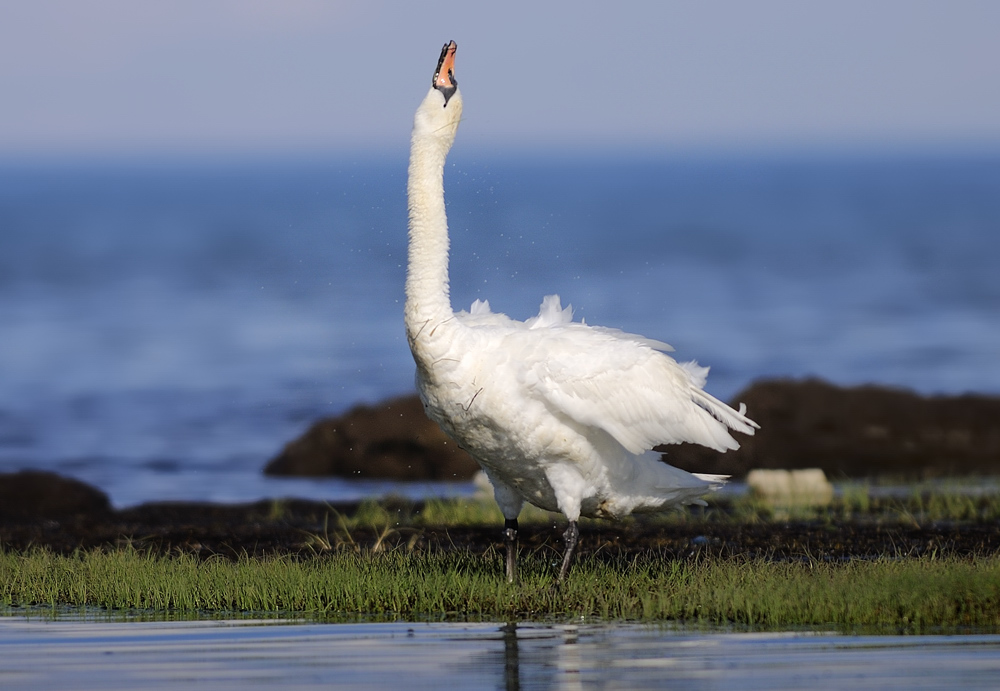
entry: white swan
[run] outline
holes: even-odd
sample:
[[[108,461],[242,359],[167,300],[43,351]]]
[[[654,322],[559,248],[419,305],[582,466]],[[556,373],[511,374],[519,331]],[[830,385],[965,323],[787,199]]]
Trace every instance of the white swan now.
[[[699,496],[722,485],[725,476],[694,475],[663,463],[651,447],[658,444],[693,442],[722,451],[739,447],[727,428],[753,435],[756,423],[703,391],[707,370],[694,363],[679,364],[662,351],[672,350],[667,344],[614,330],[573,322],[571,307],[563,309],[557,295],[545,297],[539,314],[523,323],[490,311],[487,302],[476,301],[469,312],[453,312],[449,301],[448,264],[449,247],[442,172],[462,114],[462,100],[454,74],[455,42],[444,45],[429,92],[416,112],[412,135],[408,187],[409,209],[409,250],[405,313],[407,336],[416,365],[417,387],[427,413],[482,466],[494,486],[495,497],[505,517],[506,574],[509,581],[516,580],[517,519],[524,501],[567,516],[566,547],[558,581],[565,578],[578,537],[577,520],[581,516],[612,517],[699,502]]]

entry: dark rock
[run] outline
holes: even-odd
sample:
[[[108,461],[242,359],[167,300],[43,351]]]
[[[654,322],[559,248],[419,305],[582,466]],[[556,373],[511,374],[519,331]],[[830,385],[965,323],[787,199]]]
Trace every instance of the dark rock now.
[[[443,433],[437,424],[428,419],[417,395],[390,400],[377,406],[357,406],[341,417],[322,420],[313,425],[303,436],[287,444],[283,451],[264,468],[265,474],[292,476],[333,476],[358,479],[381,478],[403,480],[468,480],[478,469],[476,462]]]
[[[813,378],[804,381],[774,380],[757,382],[736,396],[733,403],[747,403],[749,416],[763,428],[751,437],[735,433],[742,448],[723,454],[692,444],[657,447],[670,464],[695,472],[727,474],[743,478],[753,468],[793,469],[819,467],[831,478],[889,476],[903,479],[1000,473],[1000,398],[975,395],[925,397],[903,390],[877,386],[839,387]],[[391,400],[375,407],[359,406],[341,417],[317,422],[306,434],[291,443],[264,469],[267,474],[413,480],[459,480],[471,478],[479,466],[427,418],[416,395]]]
[[[813,378],[804,381],[776,380],[757,382],[734,398],[734,402],[745,402],[749,416],[762,426],[753,437],[735,434],[742,448],[722,454],[695,445],[661,446],[666,462],[692,471],[729,474],[739,477],[754,468],[796,468],[819,467],[831,478],[885,475],[911,479],[955,475],[994,474],[1000,471],[1000,398],[974,395],[924,397],[904,390],[869,385],[843,388]]]
[[[44,471],[25,470],[15,473],[0,474],[0,517],[19,519],[54,519],[89,514],[101,514],[109,512],[111,507],[106,494],[80,481]]]

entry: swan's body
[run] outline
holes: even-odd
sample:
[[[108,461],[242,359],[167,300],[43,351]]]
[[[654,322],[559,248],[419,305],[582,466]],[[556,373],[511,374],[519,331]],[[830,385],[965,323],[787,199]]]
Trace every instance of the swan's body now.
[[[545,297],[539,315],[523,322],[490,312],[488,304],[477,300],[469,312],[452,312],[448,290],[448,237],[443,192],[443,167],[461,116],[462,103],[453,74],[455,42],[444,47],[432,87],[415,115],[409,173],[410,242],[405,314],[408,339],[417,367],[417,387],[428,415],[478,461],[490,479],[505,519],[509,580],[515,578],[517,517],[525,501],[566,516],[570,524],[560,581],[565,575],[577,537],[576,521],[581,516],[614,517],[699,501],[701,495],[722,485],[723,477],[694,475],[665,464],[651,449],[658,444],[693,442],[722,451],[739,448],[728,428],[753,435],[755,423],[702,390],[707,370],[692,363],[680,364],[662,352],[671,348],[659,341],[572,321],[572,308],[562,309],[558,296]]]

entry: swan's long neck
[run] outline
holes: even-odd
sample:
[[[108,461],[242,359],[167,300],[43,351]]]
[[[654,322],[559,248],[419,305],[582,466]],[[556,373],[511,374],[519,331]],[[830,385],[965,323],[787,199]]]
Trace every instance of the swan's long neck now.
[[[415,130],[412,139],[408,183],[409,229],[409,248],[405,314],[407,329],[411,342],[424,325],[449,319],[452,314],[449,295],[448,264],[449,242],[444,198],[443,177],[445,161],[451,142],[443,143],[439,137],[420,133]]]

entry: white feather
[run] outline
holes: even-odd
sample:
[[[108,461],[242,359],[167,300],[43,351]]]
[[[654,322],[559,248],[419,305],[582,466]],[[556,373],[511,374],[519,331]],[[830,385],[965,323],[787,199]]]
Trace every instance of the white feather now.
[[[524,499],[545,509],[562,511],[573,522],[581,515],[618,516],[699,501],[701,495],[722,485],[722,476],[698,476],[667,465],[651,450],[655,445],[692,442],[722,451],[739,447],[729,429],[752,435],[757,424],[702,390],[709,370],[692,362],[680,364],[664,353],[673,349],[661,341],[573,321],[572,307],[563,308],[557,295],[546,296],[537,315],[523,322],[490,311],[488,302],[477,300],[467,312],[452,313],[448,296],[448,242],[442,183],[443,169],[461,114],[461,94],[456,91],[447,102],[433,87],[416,114],[412,142],[409,185],[410,213],[410,248],[405,316],[408,337],[417,367],[417,386],[429,415],[483,466],[495,489],[495,495],[506,518],[516,518]]]

